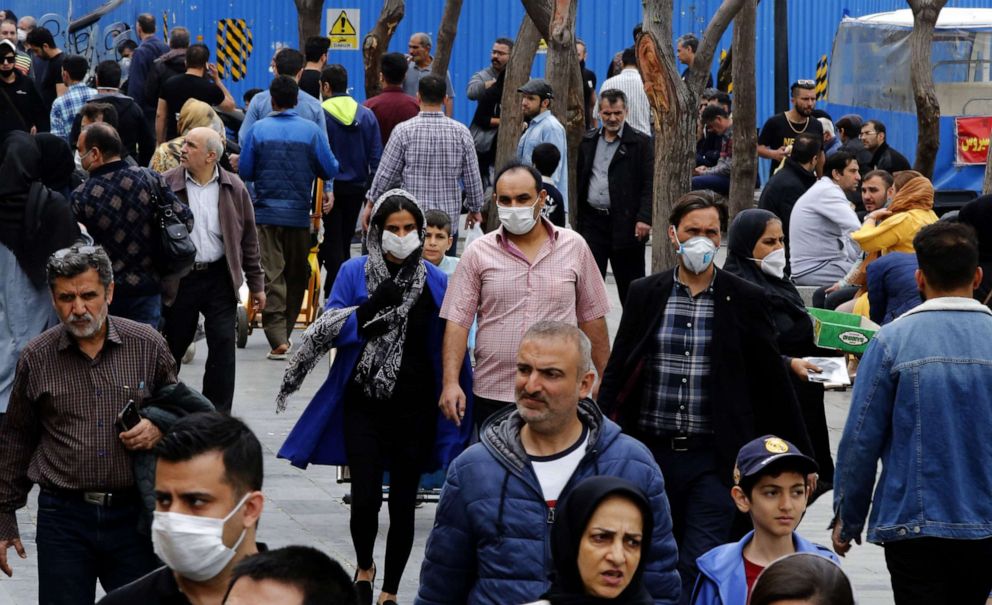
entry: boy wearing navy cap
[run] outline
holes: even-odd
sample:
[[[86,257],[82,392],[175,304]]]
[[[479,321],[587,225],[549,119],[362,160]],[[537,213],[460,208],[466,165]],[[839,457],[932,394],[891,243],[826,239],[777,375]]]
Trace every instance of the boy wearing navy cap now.
[[[741,541],[716,547],[698,558],[697,564],[700,571],[690,603],[705,605],[746,605],[754,582],[764,567],[784,556],[798,552],[808,552],[838,560],[830,550],[803,539],[795,530],[804,515],[811,489],[806,477],[818,470],[816,462],[786,440],[768,434],[743,445],[738,454],[734,470],[734,485],[731,494],[739,510],[750,515],[754,528]]]

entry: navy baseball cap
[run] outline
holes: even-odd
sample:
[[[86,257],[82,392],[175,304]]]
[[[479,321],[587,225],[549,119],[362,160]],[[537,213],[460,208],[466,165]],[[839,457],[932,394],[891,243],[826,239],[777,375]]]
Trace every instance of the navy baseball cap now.
[[[802,453],[796,446],[789,442],[773,435],[765,435],[746,444],[739,450],[734,469],[734,484],[739,485],[742,479],[759,474],[773,462],[788,459],[792,459],[805,474],[818,472],[818,466],[814,459]]]

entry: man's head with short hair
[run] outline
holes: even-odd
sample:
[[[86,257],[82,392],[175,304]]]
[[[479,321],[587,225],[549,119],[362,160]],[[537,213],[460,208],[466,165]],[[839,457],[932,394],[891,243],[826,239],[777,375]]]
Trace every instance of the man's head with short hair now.
[[[28,33],[25,42],[28,47],[32,49],[43,58],[49,59],[57,54],[57,47],[53,35],[47,28],[42,27],[34,29]]]
[[[846,192],[854,192],[860,183],[860,175],[858,163],[856,157],[852,154],[844,150],[838,150],[826,158],[823,171],[824,175],[829,177]]]
[[[942,296],[958,296],[971,297],[972,293],[982,281],[982,270],[978,264],[978,241],[974,229],[969,225],[959,222],[940,221],[921,228],[912,241],[919,268],[916,273],[917,285],[925,300]]]
[[[432,41],[430,36],[423,32],[418,32],[411,35],[408,44],[408,53],[412,60],[419,67],[423,67],[429,62],[432,45]]]
[[[95,75],[97,87],[102,88],[119,88],[122,72],[120,65],[117,61],[109,60],[99,62],[95,69]]]
[[[276,74],[290,77],[295,79],[299,77],[305,66],[305,60],[304,55],[297,50],[292,48],[283,48],[277,54],[274,59],[275,69]]]
[[[637,67],[637,58],[635,49],[632,47],[628,47],[623,50],[621,56],[621,63],[623,67]]]
[[[285,75],[278,75],[271,82],[269,88],[272,106],[274,111],[283,111],[292,109],[296,107],[298,101],[299,87],[295,78]]]
[[[509,60],[513,45],[513,41],[508,38],[502,37],[496,39],[493,44],[491,51],[491,65],[495,71],[502,72],[505,68]]]
[[[866,150],[873,151],[885,142],[886,138],[886,127],[881,121],[874,119],[870,119],[864,122],[860,130],[860,139]]]
[[[575,42],[576,46],[576,51],[580,62],[584,62],[586,60],[588,51],[587,46],[583,39],[577,37]]]
[[[184,49],[190,47],[190,33],[187,28],[180,26],[175,26],[169,33],[169,47],[172,49]]]
[[[180,164],[189,171],[195,174],[205,171],[213,172],[224,151],[224,144],[217,132],[210,128],[204,127],[197,127],[186,133],[180,152]]]
[[[341,565],[319,550],[305,546],[289,546],[255,554],[243,560],[234,567],[228,591],[224,601],[224,605],[353,605],[357,598],[352,581]]]
[[[65,330],[76,339],[89,339],[98,335],[104,328],[114,290],[112,264],[103,247],[77,244],[57,251],[48,259],[46,267],[47,278],[56,312]]]
[[[435,265],[440,264],[445,254],[453,244],[452,225],[451,218],[447,213],[437,209],[431,209],[424,212],[425,228],[425,233],[422,257]]]
[[[866,210],[871,212],[877,209],[885,207],[887,202],[894,193],[894,182],[893,175],[884,170],[873,170],[865,174],[862,179],[861,186],[862,200]]]
[[[725,111],[730,112],[732,108],[732,98],[728,93],[713,88],[713,92],[707,100],[707,104],[712,105],[717,105],[723,107]]]
[[[611,136],[619,136],[620,132],[624,125],[627,115],[628,110],[627,105],[627,98],[624,92],[618,89],[608,89],[601,92],[597,108],[599,117],[602,123],[604,131]]]
[[[821,123],[823,131],[823,139],[825,144],[829,145],[835,137],[835,128],[833,123],[827,118],[821,117],[816,119]]]
[[[252,99],[256,95],[265,89],[259,88],[252,88],[244,92],[243,98],[244,104],[246,108],[250,103]]]
[[[346,69],[343,65],[337,64],[327,65],[322,71],[320,79],[321,85],[321,91],[325,97],[329,97],[334,94],[342,94],[347,92],[348,84],[348,74]]]
[[[186,69],[204,69],[209,61],[210,52],[207,46],[201,43],[189,45],[189,47],[185,55]]]
[[[102,122],[108,124],[116,130],[119,126],[118,119],[119,117],[115,108],[112,104],[94,101],[91,101],[83,105],[80,111],[81,119],[81,127],[85,127],[98,122]]]
[[[725,109],[717,105],[707,105],[703,110],[701,117],[702,123],[709,129],[719,135],[723,135],[726,130],[730,128],[732,124],[729,114]]]
[[[154,34],[156,30],[156,23],[154,15],[150,13],[142,13],[137,16],[136,24],[137,28],[141,34]]]
[[[683,219],[692,212],[711,209],[718,214],[718,226],[719,230],[725,231],[728,223],[728,209],[718,196],[709,191],[703,190],[688,193],[679,198],[674,205],[669,217],[669,225],[678,229]]]
[[[848,140],[859,139],[861,127],[863,123],[861,116],[854,114],[846,114],[835,122],[835,128],[843,144]]]
[[[9,19],[0,22],[0,40],[8,40],[16,45],[17,41],[17,27],[15,22]]]
[[[533,151],[531,161],[534,167],[544,176],[550,177],[558,167],[561,159],[561,154],[558,148],[554,144],[545,142],[536,146]]]
[[[528,121],[532,119],[542,112],[550,110],[550,104],[554,96],[553,88],[544,78],[532,78],[517,90],[521,93],[521,105],[523,118]]]
[[[402,53],[395,52],[391,53],[387,53],[382,57],[380,69],[382,77],[387,85],[398,86],[403,84],[408,67],[407,61],[405,57]]]
[[[697,37],[690,33],[686,33],[678,38],[676,44],[676,49],[677,57],[683,65],[691,66],[699,45],[699,41]]]
[[[798,134],[793,143],[790,158],[794,161],[802,165],[807,166],[816,160],[820,153],[822,148],[822,141],[820,137],[809,133]]]
[[[790,87],[793,109],[802,117],[809,119],[815,107],[816,99],[815,80],[801,79],[794,82]]]
[[[506,208],[517,207],[528,207],[532,208],[536,222],[533,228],[541,228],[539,217],[547,199],[547,193],[544,189],[541,174],[534,166],[515,160],[503,165],[495,174],[493,198],[497,206]],[[509,232],[507,237],[514,237]]]
[[[421,78],[418,85],[418,97],[423,105],[438,106],[442,104],[446,95],[446,82],[444,78],[434,74],[430,74]]]
[[[29,32],[37,27],[37,23],[36,19],[32,16],[24,16],[18,20],[17,24],[18,28],[24,30],[25,32]]]
[[[80,162],[84,170],[90,171],[110,162],[119,160],[125,151],[117,130],[112,126],[103,122],[96,122],[83,128],[77,141],[77,150],[80,156]]]
[[[70,55],[64,58],[62,69],[63,71],[63,82],[68,85],[82,82],[85,78],[89,68],[89,64],[85,57],[78,55]]]
[[[325,36],[312,36],[306,39],[304,47],[305,58],[306,62],[314,63],[326,61],[328,52],[330,47],[330,39]]]

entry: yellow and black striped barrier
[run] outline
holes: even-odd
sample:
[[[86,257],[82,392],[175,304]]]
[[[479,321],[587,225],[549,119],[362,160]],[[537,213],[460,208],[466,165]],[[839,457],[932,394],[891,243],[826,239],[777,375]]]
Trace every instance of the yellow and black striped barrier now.
[[[226,78],[229,72],[233,81],[239,81],[247,75],[247,63],[253,49],[253,39],[251,31],[244,19],[222,19],[218,21],[216,35],[216,52],[218,72],[222,78]]]
[[[817,63],[815,81],[816,101],[826,97],[827,87],[827,81],[828,59],[827,55],[822,55]]]

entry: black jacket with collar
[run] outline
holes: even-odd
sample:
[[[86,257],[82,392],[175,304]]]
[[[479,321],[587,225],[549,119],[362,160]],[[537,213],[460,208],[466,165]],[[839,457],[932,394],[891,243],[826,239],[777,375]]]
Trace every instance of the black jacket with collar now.
[[[614,249],[642,244],[635,238],[635,224],[639,221],[650,225],[652,221],[652,193],[654,173],[654,156],[651,138],[625,123],[620,139],[620,143],[610,164],[608,173],[610,200],[610,217],[612,221]],[[577,166],[578,197],[577,202],[577,227],[581,234],[584,220],[598,220],[601,216],[593,212],[588,202],[589,188],[598,139],[601,135],[601,129],[593,129],[584,135],[579,147]]]
[[[875,150],[871,159],[870,165],[873,170],[885,170],[891,174],[900,171],[913,169],[906,157],[888,145],[888,143],[883,141]]]
[[[791,442],[811,456],[812,450],[798,403],[776,341],[776,332],[768,311],[764,291],[730,273],[718,270],[713,286],[714,310],[711,350],[711,375],[706,382],[712,409],[717,453],[723,469],[720,476],[730,485],[732,470],[739,448],[749,441],[766,434],[773,434]],[[641,406],[645,404],[646,372],[650,372],[650,355],[674,282],[674,270],[668,269],[635,281],[631,284],[621,321],[600,389],[598,402],[605,415],[617,421],[626,432],[638,432],[637,421]]]

